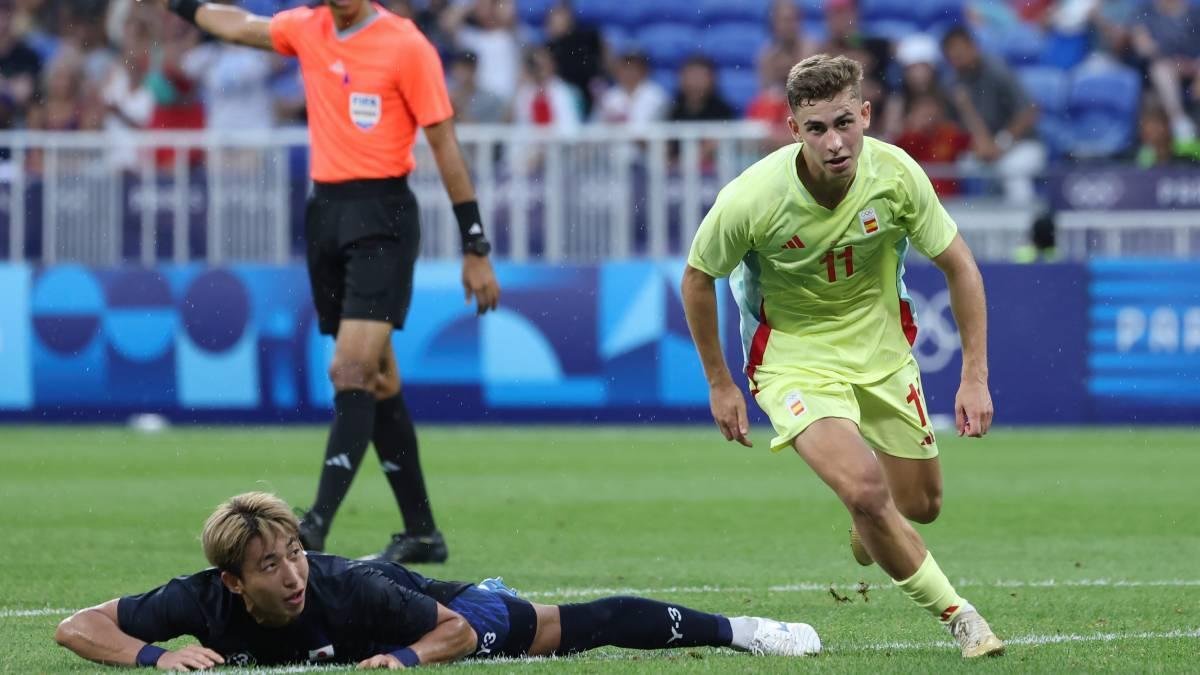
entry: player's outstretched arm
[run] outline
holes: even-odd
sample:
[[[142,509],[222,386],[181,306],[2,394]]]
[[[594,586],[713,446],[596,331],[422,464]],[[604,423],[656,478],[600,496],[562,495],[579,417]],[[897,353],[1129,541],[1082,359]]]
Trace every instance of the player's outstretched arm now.
[[[963,361],[961,383],[955,401],[956,426],[960,436],[980,437],[987,433],[991,425],[994,411],[988,387],[987,344],[987,313],[985,293],[981,274],[969,248],[959,234],[944,251],[933,258],[933,262],[946,276],[953,314],[958,327],[962,343]]]
[[[104,664],[130,666],[143,665],[168,670],[204,670],[224,663],[223,658],[214,651],[198,645],[189,645],[175,651],[163,650],[127,634],[119,628],[117,609],[119,600],[115,599],[97,606],[81,610],[60,623],[55,633],[55,642],[86,659]]]
[[[688,264],[681,285],[682,296],[687,321],[710,387],[710,406],[714,420],[727,441],[735,440],[747,447],[751,447],[753,443],[748,439],[749,427],[745,400],[741,391],[733,381],[722,353],[719,337],[718,320],[714,278]]]
[[[160,5],[190,21],[206,32],[223,41],[270,51],[274,50],[270,33],[270,19],[250,13],[240,8],[230,5],[203,2],[199,0],[138,0],[142,2],[152,2]]]
[[[483,238],[482,223],[471,179],[457,140],[452,119],[448,119],[423,128],[429,142],[444,185],[455,211],[466,248],[474,240]],[[497,308],[500,295],[500,289],[487,253],[464,251],[462,279],[467,303],[475,298],[478,315]]]
[[[437,607],[437,623],[434,628],[408,647],[397,650],[387,654],[378,654],[357,664],[359,669],[412,667],[421,664],[447,663],[469,656],[475,649],[478,640],[475,631],[462,616],[439,603]]]

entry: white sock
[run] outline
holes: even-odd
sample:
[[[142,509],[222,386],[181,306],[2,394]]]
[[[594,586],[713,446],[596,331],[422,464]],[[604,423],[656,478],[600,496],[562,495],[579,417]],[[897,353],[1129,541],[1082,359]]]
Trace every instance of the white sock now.
[[[758,619],[751,617],[733,617],[728,619],[731,626],[732,637],[731,646],[737,649],[747,650],[758,626]]]

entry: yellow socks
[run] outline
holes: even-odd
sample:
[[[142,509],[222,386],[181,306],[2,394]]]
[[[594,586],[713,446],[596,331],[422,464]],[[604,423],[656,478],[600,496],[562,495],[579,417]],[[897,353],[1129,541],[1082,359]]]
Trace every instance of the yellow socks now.
[[[925,559],[917,571],[910,578],[903,580],[894,580],[895,584],[914,602],[938,618],[943,624],[947,624],[965,608],[970,606],[966,600],[959,596],[930,553],[927,552]]]

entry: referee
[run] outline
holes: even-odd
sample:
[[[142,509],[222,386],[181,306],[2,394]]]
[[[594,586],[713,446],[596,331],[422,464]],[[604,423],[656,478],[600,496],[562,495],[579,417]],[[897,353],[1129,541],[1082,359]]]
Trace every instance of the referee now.
[[[335,411],[314,506],[302,518],[300,535],[305,548],[320,552],[334,517],[364,457],[368,443],[373,442],[399,506],[405,527],[376,558],[405,563],[446,561],[447,547],[435,525],[420,466],[415,431],[401,392],[390,332],[402,328],[409,307],[420,236],[417,202],[405,179],[415,166],[413,150],[418,128],[424,129],[458,220],[464,254],[462,278],[468,304],[474,297],[479,315],[496,307],[499,293],[471,181],[456,140],[442,65],[435,49],[414,24],[366,0],[329,0],[316,7],[300,7],[265,18],[229,5],[192,0],[154,0],[221,40],[298,57],[304,82],[311,142],[313,193],[306,212],[307,263],[321,333],[336,336],[336,349],[328,372],[335,390]]]

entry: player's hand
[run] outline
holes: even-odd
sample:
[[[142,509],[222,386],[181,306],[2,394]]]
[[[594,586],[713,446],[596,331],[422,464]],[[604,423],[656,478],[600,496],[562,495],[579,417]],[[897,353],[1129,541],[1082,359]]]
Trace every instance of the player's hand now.
[[[357,664],[357,669],[373,669],[377,668],[398,669],[404,669],[403,664],[394,656],[390,654],[378,654],[362,661]]]
[[[487,257],[468,254],[464,256],[462,279],[468,306],[473,296],[476,300],[477,314],[480,315],[497,307],[500,294],[500,289],[491,264]]]
[[[710,407],[715,422],[727,441],[735,440],[746,447],[752,447],[752,442],[748,439],[749,428],[746,404],[741,390],[731,380],[726,383],[715,385],[710,388]]]
[[[978,381],[963,381],[957,393],[955,401],[956,425],[959,436],[980,437],[984,436],[990,428],[994,413],[992,400],[986,384]]]
[[[223,657],[214,651],[205,647],[197,645],[189,645],[179,649],[162,654],[156,664],[156,669],[184,672],[195,670],[205,670],[225,663]]]

